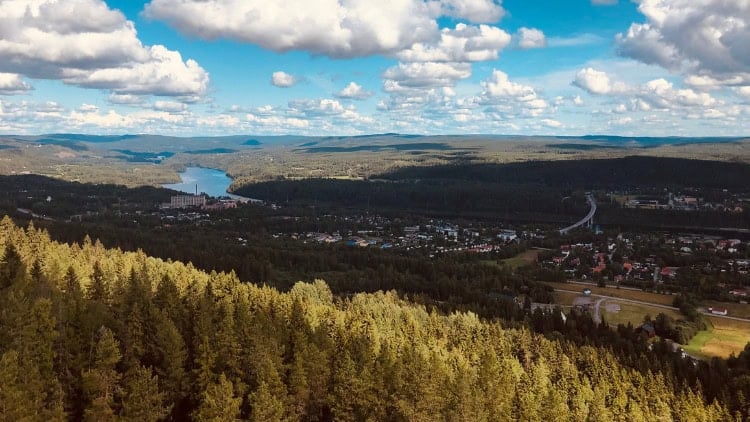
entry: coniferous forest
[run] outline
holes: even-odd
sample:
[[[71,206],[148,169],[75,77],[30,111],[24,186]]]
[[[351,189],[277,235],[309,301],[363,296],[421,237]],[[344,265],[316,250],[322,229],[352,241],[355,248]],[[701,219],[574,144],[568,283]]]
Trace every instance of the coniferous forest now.
[[[296,285],[287,293],[239,281],[234,274],[202,272],[189,265],[103,247],[98,241],[69,245],[53,242],[43,230],[17,227],[6,217],[0,223],[0,379],[0,420],[138,420],[367,421],[511,421],[724,421],[742,417],[720,399],[708,401],[702,391],[661,372],[624,364],[608,347],[584,346],[561,338],[552,340],[521,326],[512,329],[469,313],[441,314],[410,303],[392,292],[335,297],[323,281]]]

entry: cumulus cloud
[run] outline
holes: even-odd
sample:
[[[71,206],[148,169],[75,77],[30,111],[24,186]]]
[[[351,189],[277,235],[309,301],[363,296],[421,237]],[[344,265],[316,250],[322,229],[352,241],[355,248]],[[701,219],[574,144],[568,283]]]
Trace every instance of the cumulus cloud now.
[[[160,45],[144,46],[139,40],[133,23],[127,20],[121,12],[110,9],[103,0],[4,0],[0,5],[0,72],[8,72],[38,79],[56,79],[68,84],[84,87],[106,89],[122,94],[141,94],[175,96],[201,96],[207,93],[209,81],[208,73],[194,60],[183,60],[180,53]]]
[[[645,111],[656,109],[662,110],[700,108],[706,108],[718,105],[721,102],[706,92],[701,92],[688,88],[675,88],[673,83],[661,78],[654,79],[642,85],[629,85],[622,82],[613,81],[607,73],[590,68],[585,68],[578,72],[572,84],[594,95],[614,97],[623,100],[629,99],[632,105],[632,110]],[[623,113],[627,111],[621,103],[613,111],[617,113]]]
[[[600,95],[605,95],[611,93],[621,93],[627,90],[625,84],[618,82],[613,83],[606,72],[596,70],[592,68],[585,68],[577,72],[573,85],[583,89],[591,94]]]
[[[0,73],[0,95],[15,95],[25,93],[33,89],[30,84],[26,83],[18,74],[4,73]]]
[[[395,92],[418,88],[453,87],[457,81],[471,77],[471,65],[467,63],[416,62],[413,63],[400,63],[396,66],[391,67],[386,70],[383,75],[384,81],[384,90],[387,92]]]
[[[645,23],[633,23],[627,31],[617,35],[616,40],[620,54],[646,63],[659,65],[667,69],[701,77],[708,77],[718,85],[750,85],[750,1],[703,0],[699,2],[692,0],[638,0],[639,5],[638,10],[647,18]]]
[[[399,52],[396,56],[403,62],[470,62],[494,60],[498,59],[498,53],[510,43],[511,38],[509,34],[497,27],[485,25],[473,26],[460,23],[454,28],[445,28],[441,30],[438,42],[416,43],[410,47]]]
[[[264,48],[280,52],[295,50],[338,58],[357,57],[381,54],[393,54],[417,43],[433,41],[439,33],[437,18],[447,16],[476,23],[497,22],[504,12],[498,1],[490,0],[392,0],[385,7],[374,2],[359,0],[289,0],[282,2],[271,2],[260,0],[152,0],[145,8],[145,16],[165,21],[185,34],[204,39],[226,38],[259,45]]]
[[[99,107],[95,106],[95,105],[83,103],[79,108],[78,106],[78,111],[84,113],[91,112],[95,112],[99,111]]]
[[[466,19],[472,22],[479,23],[491,23],[499,21],[505,13],[501,6],[499,1],[487,0],[443,0],[439,2],[441,6],[441,11],[443,15],[461,19]]]
[[[153,105],[153,109],[158,111],[162,111],[172,113],[178,113],[187,111],[188,107],[187,105],[181,102],[171,101],[165,101],[161,100],[159,101],[155,101]]]
[[[522,49],[528,49],[541,48],[546,46],[547,41],[544,33],[540,30],[533,28],[529,28],[523,27],[518,30],[517,34],[518,40],[518,47]]]
[[[536,117],[541,115],[549,106],[546,100],[539,95],[533,87],[510,81],[507,74],[499,70],[493,70],[491,76],[486,80],[481,83],[483,90],[479,100],[481,104],[500,106],[496,111],[501,111],[507,115],[513,115],[519,111],[521,115]]]
[[[339,92],[335,94],[336,97],[341,99],[364,100],[369,98],[374,94],[370,91],[366,90],[361,86],[354,82],[350,82],[348,85]]]
[[[109,95],[108,100],[111,104],[124,105],[139,105],[145,103],[145,98],[142,96],[130,94],[119,94],[114,92]]]
[[[298,81],[296,77],[292,75],[282,71],[273,72],[271,79],[271,84],[277,87],[285,88],[294,86]]]

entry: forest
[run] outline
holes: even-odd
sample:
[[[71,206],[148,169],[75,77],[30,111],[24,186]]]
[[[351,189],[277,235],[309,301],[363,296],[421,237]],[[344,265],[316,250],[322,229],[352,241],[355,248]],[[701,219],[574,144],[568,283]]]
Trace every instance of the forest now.
[[[205,273],[188,264],[148,257],[145,253],[107,249],[94,240],[70,245],[52,241],[47,233],[32,226],[19,229],[6,216],[0,224],[0,420],[197,420],[236,420],[273,421],[290,420],[503,421],[507,420],[554,421],[725,421],[746,416],[746,403],[738,397],[747,388],[749,352],[721,367],[727,372],[704,380],[705,391],[680,380],[667,366],[656,370],[657,354],[646,352],[643,342],[633,341],[628,365],[613,349],[566,339],[559,333],[574,330],[577,321],[536,313],[530,326],[506,324],[467,312],[442,313],[389,291],[336,297],[323,281],[297,284],[285,294],[266,286],[240,282],[233,273]]]
[[[434,216],[491,219],[518,222],[542,222],[559,224],[575,221],[586,213],[589,207],[583,193],[588,190],[643,192],[652,194],[684,189],[696,190],[707,197],[719,196],[727,190],[736,193],[747,193],[746,180],[750,178],[750,164],[642,156],[633,156],[614,159],[538,161],[504,164],[461,163],[421,167],[405,167],[361,181],[312,178],[297,180],[278,180],[245,184],[234,191],[240,195],[267,200],[280,204],[316,206],[326,209],[357,209],[383,213],[398,211]],[[601,224],[630,228],[652,228],[719,227],[750,228],[750,208],[738,213],[710,210],[690,211],[626,209],[618,205],[602,203],[596,221]]]

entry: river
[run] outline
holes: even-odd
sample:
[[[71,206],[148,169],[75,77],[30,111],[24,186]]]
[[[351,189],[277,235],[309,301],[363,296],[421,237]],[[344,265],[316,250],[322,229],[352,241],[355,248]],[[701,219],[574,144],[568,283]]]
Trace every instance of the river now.
[[[179,174],[182,181],[181,183],[162,185],[166,188],[188,193],[195,194],[197,184],[198,193],[204,193],[213,197],[230,197],[236,199],[247,199],[240,196],[229,194],[227,191],[232,181],[230,177],[222,170],[198,167],[187,167],[185,171]]]

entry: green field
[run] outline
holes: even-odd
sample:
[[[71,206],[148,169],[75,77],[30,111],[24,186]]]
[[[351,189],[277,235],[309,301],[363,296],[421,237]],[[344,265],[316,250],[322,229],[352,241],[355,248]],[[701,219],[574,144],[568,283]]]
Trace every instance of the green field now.
[[[521,267],[527,266],[537,261],[538,254],[538,250],[531,249],[524,252],[511,258],[508,258],[500,261],[502,265],[512,270],[515,270]]]
[[[678,312],[662,308],[624,302],[613,300],[608,300],[602,304],[602,309],[601,314],[604,319],[611,326],[615,327],[619,324],[627,325],[630,322],[635,328],[642,324],[645,316],[649,315],[653,320],[659,313],[663,313],[675,319],[682,317]],[[620,305],[620,312],[607,312],[605,309],[605,304],[616,304]]]
[[[732,354],[737,355],[744,349],[746,344],[750,341],[750,323],[738,321],[715,318],[709,318],[711,323],[707,330],[699,332],[688,344],[684,346],[685,351],[694,356],[706,358],[709,357],[720,357],[724,358],[728,357]]]

